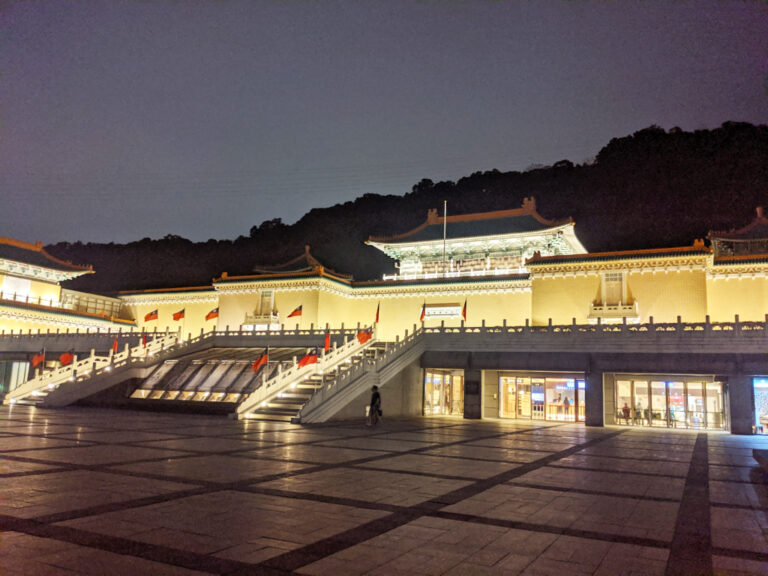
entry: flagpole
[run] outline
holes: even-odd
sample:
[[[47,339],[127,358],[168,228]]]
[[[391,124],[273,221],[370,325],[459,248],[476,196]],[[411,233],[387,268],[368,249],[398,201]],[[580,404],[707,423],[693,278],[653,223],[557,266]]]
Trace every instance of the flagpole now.
[[[446,259],[446,247],[447,225],[447,200],[444,200],[444,216],[443,221],[444,219],[443,234],[443,266],[444,276],[447,272]]]

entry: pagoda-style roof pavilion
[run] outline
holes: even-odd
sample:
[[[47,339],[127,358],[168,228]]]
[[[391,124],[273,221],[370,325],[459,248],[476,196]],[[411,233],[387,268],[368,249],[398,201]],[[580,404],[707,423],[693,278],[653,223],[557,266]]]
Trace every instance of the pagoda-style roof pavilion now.
[[[61,260],[47,253],[43,247],[43,242],[29,243],[5,237],[0,237],[0,273],[32,279],[43,280],[56,283],[74,278],[84,274],[93,273],[92,267],[76,265],[68,261]]]
[[[382,237],[370,237],[367,243],[396,260],[401,273],[391,279],[412,279],[421,277],[479,275],[517,274],[525,272],[525,259],[530,258],[536,251],[548,255],[582,253],[587,252],[574,233],[573,219],[551,220],[545,219],[537,212],[534,198],[525,198],[521,208],[443,217],[434,209],[429,211],[425,222],[412,230],[398,235]]]
[[[756,254],[768,254],[768,219],[765,215],[762,207],[757,207],[755,219],[747,226],[729,231],[710,231],[707,236],[711,243],[716,257]]]
[[[269,265],[257,264],[252,270],[257,274],[269,275],[290,274],[315,271],[323,271],[340,278],[352,279],[352,276],[337,272],[325,266],[311,254],[309,245],[305,245],[305,251],[295,258],[283,263],[275,265]]]

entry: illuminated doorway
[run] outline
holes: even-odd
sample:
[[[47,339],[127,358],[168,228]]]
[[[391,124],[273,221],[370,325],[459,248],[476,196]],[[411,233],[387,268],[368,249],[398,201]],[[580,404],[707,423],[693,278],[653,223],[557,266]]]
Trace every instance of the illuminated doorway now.
[[[544,374],[540,375],[501,373],[499,377],[499,395],[501,399],[498,416],[505,418],[575,422],[584,422],[585,388],[584,379],[576,376],[553,374]]]
[[[464,392],[464,378],[463,371],[439,370],[425,370],[424,385],[424,415],[442,415],[463,416]]]
[[[700,376],[626,375],[616,375],[616,421],[619,425],[718,430],[724,429],[726,425],[722,383],[709,381]]]

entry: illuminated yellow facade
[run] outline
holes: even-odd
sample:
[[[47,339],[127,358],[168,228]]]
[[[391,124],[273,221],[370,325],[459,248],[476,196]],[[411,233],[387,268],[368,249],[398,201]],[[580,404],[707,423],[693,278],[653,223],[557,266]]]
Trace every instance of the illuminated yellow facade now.
[[[62,288],[61,283],[84,274],[93,273],[92,267],[81,266],[60,260],[47,253],[40,242],[33,244],[7,238],[0,237],[0,334],[69,331],[110,331],[136,329],[136,324],[121,312],[122,302],[118,299],[79,292]]]
[[[0,260],[0,331],[10,332],[85,330],[179,331],[185,336],[213,330],[271,328],[349,327],[373,325],[378,311],[378,338],[391,341],[416,325],[426,325],[525,325],[624,322],[674,322],[733,321],[736,316],[743,321],[763,321],[768,307],[768,257],[759,254],[717,255],[700,240],[687,247],[602,253],[573,252],[579,241],[562,241],[564,229],[572,236],[571,221],[549,222],[538,216],[530,199],[521,210],[448,218],[447,227],[525,217],[541,223],[541,229],[497,236],[508,243],[507,249],[489,248],[492,238],[446,238],[448,255],[464,254],[439,270],[440,240],[426,239],[429,265],[415,262],[419,235],[443,222],[433,214],[415,232],[388,239],[374,239],[368,243],[392,254],[407,250],[398,246],[398,241],[410,250],[408,273],[390,276],[385,280],[360,282],[325,268],[307,252],[293,262],[293,269],[263,270],[248,276],[223,275],[208,286],[124,292],[117,299],[64,290],[59,283],[93,270],[57,260],[46,253],[40,245],[0,238],[5,257]],[[492,258],[481,256],[470,263],[472,241],[505,265],[530,249],[525,238],[537,237],[531,245],[540,248],[558,244],[546,235],[553,232],[562,249],[546,255],[539,250],[500,274]],[[301,314],[288,318],[300,306]]]
[[[572,220],[550,221],[539,216],[531,198],[519,209],[441,218],[432,210],[423,225],[398,236],[370,239],[367,244],[395,258],[395,273],[374,281],[359,281],[324,267],[308,250],[283,266],[256,267],[251,275],[233,276],[225,272],[205,286],[122,292],[117,299],[66,290],[59,283],[92,270],[53,259],[40,246],[0,240],[0,330],[9,333],[72,331],[178,332],[182,343],[209,332],[266,334],[269,330],[310,334],[376,325],[378,343],[403,343],[420,328],[499,327],[498,334],[509,335],[508,327],[573,327],[574,338],[600,324],[622,324],[623,334],[632,335],[631,324],[648,334],[651,324],[676,324],[661,330],[695,333],[738,329],[738,322],[765,323],[768,306],[768,253],[760,252],[768,235],[768,221],[761,215],[743,230],[710,234],[711,246],[698,239],[688,246],[588,254],[576,236]],[[680,344],[678,364],[669,364],[664,374],[652,358],[612,365],[611,353],[632,353],[620,346],[612,352],[599,349],[593,359],[574,361],[575,353],[554,349],[530,361],[530,354],[497,349],[483,367],[455,357],[462,345],[453,341],[451,350],[434,350],[419,360],[420,377],[413,365],[405,369],[396,394],[403,399],[402,414],[464,415],[633,425],[747,430],[768,415],[749,416],[749,411],[768,402],[754,400],[768,384],[749,388],[748,379],[763,383],[761,368],[744,375],[725,361],[714,359],[705,374],[691,374],[702,365],[686,359],[692,344]],[[131,398],[205,399],[225,402],[226,393],[148,391]],[[26,377],[14,359],[14,385]],[[730,391],[717,370],[730,370]],[[439,331],[444,334],[468,335],[470,331]],[[740,408],[729,414],[726,403]],[[338,414],[353,414],[346,407]],[[590,402],[599,406],[589,413]]]

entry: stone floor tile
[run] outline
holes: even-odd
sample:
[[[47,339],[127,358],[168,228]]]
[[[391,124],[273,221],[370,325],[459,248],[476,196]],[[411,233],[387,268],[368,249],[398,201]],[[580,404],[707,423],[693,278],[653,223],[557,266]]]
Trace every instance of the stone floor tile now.
[[[282,461],[250,458],[237,458],[229,456],[209,455],[202,456],[162,460],[153,462],[144,462],[112,467],[115,471],[128,471],[162,476],[193,481],[227,482],[253,480],[267,476],[298,470],[309,465]]]
[[[764,562],[748,559],[727,557],[723,556],[713,556],[713,572],[714,576],[768,576],[768,562]]]
[[[72,448],[66,447],[51,449],[14,452],[13,455],[47,462],[83,465],[116,464],[138,460],[168,458],[183,455],[182,452],[130,446],[100,445],[93,445]]]
[[[11,532],[0,534],[0,573],[36,576],[75,574],[90,576],[135,576],[139,574],[149,576],[202,576],[206,573],[125,555],[29,535]]]

